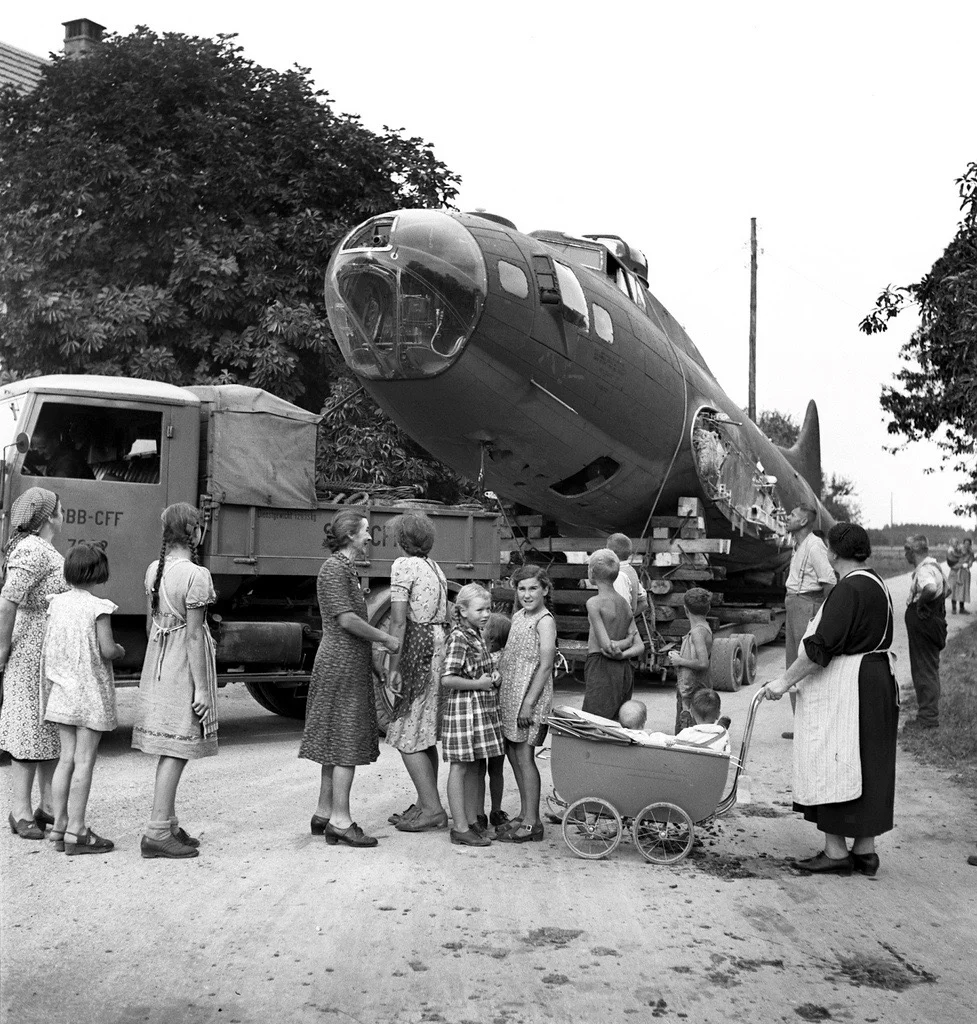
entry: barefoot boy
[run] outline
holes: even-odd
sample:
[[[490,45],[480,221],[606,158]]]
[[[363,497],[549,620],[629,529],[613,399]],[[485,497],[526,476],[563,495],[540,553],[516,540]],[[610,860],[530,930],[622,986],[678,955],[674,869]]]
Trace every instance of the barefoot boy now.
[[[597,594],[586,602],[589,623],[588,654],[585,669],[585,684],[584,711],[611,719],[616,718],[621,705],[632,697],[633,686],[633,667],[629,660],[643,652],[644,646],[637,631],[629,603],[616,592],[613,585],[619,573],[620,565],[618,557],[610,549],[599,549],[589,559],[589,577],[597,586]]]
[[[710,606],[711,594],[705,589],[696,587],[687,591],[684,596],[684,603],[690,626],[688,634],[684,637],[680,652],[671,651],[668,655],[670,663],[677,669],[675,733],[695,724],[691,709],[692,696],[699,690],[711,688],[710,679],[710,660],[713,641],[712,631],[706,618]]]

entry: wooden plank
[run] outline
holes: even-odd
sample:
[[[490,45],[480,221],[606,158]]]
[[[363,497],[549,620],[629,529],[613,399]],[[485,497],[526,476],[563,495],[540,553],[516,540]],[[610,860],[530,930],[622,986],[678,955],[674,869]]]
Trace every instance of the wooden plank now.
[[[679,497],[677,505],[677,511],[680,516],[689,515],[701,518],[704,514],[704,510],[702,501],[695,497]]]
[[[703,517],[699,516],[654,516],[651,521],[651,528],[680,529],[686,527],[694,528],[705,531],[705,521]]]
[[[513,517],[509,517],[509,521],[515,525],[527,527],[542,527],[544,519],[542,515],[528,515],[518,515]]]
[[[665,636],[679,636],[687,634],[690,628],[689,620],[684,618],[676,618],[674,621],[663,624],[658,631]],[[720,627],[720,623],[718,619],[710,617],[706,620],[714,631]]]
[[[674,567],[666,567],[652,566],[647,571],[650,579],[667,579],[675,581],[708,581],[725,579],[726,569],[720,566],[711,566],[704,568],[691,568],[682,566]]]
[[[751,609],[722,606],[717,609],[717,614],[722,622],[751,623],[768,623],[772,621],[773,613],[772,609]]]
[[[708,553],[729,554],[731,540],[722,538],[664,539],[643,540],[634,542],[634,552],[638,554],[649,552],[656,554]],[[532,547],[537,551],[543,553],[575,551],[595,551],[601,546],[601,542],[592,538],[580,537],[561,537],[557,538],[543,538],[533,543]],[[503,542],[502,550],[518,550],[520,544],[511,539]]]

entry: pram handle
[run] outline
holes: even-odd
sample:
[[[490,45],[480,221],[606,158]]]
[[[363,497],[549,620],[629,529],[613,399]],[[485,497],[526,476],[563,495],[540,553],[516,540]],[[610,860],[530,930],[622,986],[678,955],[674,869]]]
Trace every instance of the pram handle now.
[[[738,782],[746,762],[754,725],[756,711],[764,699],[762,686],[754,697],[751,703],[741,744],[739,757],[729,793],[722,799],[716,809],[715,816],[721,816],[727,813],[736,803]]]

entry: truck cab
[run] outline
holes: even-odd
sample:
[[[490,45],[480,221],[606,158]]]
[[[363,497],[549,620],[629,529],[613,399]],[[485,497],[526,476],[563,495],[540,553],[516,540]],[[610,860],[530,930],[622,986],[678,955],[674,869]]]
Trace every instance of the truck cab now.
[[[95,376],[51,375],[15,382],[0,389],[0,486],[2,490],[0,533],[4,544],[8,541],[10,505],[31,486],[43,486],[59,495],[64,513],[64,526],[58,546],[64,553],[80,541],[97,545],[107,552],[112,576],[111,598],[119,607],[118,617],[137,617],[140,627],[146,610],[142,576],[160,546],[160,510],[174,501],[197,502],[200,399],[184,389],[159,382]],[[131,637],[126,635],[127,657],[121,668],[135,668],[141,663],[145,642],[143,637],[130,652]],[[30,448],[22,453],[15,442],[21,433],[30,439]]]

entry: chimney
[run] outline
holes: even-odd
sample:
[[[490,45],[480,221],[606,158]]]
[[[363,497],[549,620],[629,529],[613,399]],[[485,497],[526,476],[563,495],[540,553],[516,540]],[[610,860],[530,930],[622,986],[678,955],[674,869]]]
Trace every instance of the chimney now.
[[[101,41],[105,27],[89,19],[84,18],[62,23],[65,28],[65,34],[63,51],[66,57],[75,58],[85,56]]]

